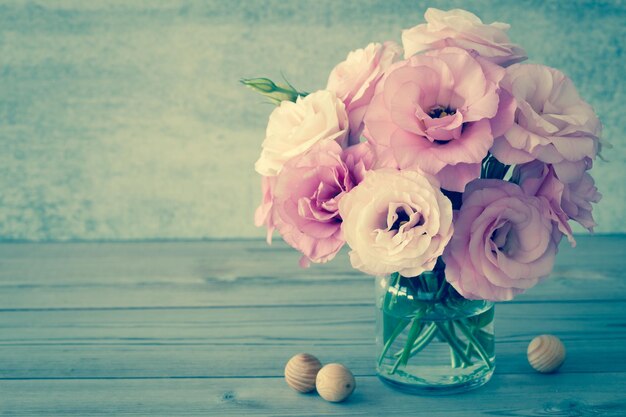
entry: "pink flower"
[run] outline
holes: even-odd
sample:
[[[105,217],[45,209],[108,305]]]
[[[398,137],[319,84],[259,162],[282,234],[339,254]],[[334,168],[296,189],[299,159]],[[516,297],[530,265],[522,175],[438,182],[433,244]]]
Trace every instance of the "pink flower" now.
[[[593,232],[593,228],[597,225],[592,216],[592,207],[591,203],[597,203],[601,200],[602,196],[597,190],[593,177],[585,171],[580,179],[571,183],[565,185],[562,200],[562,207],[564,212],[572,219],[576,221],[591,232]]]
[[[357,181],[352,175],[348,165],[357,171],[357,177],[361,175],[360,170],[369,168],[368,162],[361,159],[364,154],[362,147],[344,153],[336,141],[318,143],[307,152],[288,161],[277,177],[273,192],[272,218],[278,231],[286,242],[304,254],[301,265],[307,265],[309,260],[317,263],[331,260],[344,244],[341,229],[341,219],[338,209],[338,203],[347,191],[351,190]],[[342,158],[347,158],[347,164]]]
[[[586,159],[594,159],[598,151],[601,125],[591,106],[580,98],[571,80],[558,70],[541,65],[529,64],[518,64],[507,68],[506,75],[502,82],[502,86],[513,94],[518,105],[513,126],[500,137],[496,138],[491,152],[501,161],[507,164],[521,164],[536,159],[553,165],[556,173],[560,180],[566,183],[572,182],[583,172],[587,164]]]
[[[319,142],[335,141],[343,147],[347,146],[349,125],[345,105],[332,92],[321,90],[304,97],[298,97],[297,102],[284,101],[271,113],[261,154],[255,165],[256,172],[264,176],[276,176],[288,160],[304,153]]]
[[[383,44],[371,43],[365,48],[355,50],[349,53],[346,60],[338,64],[330,73],[326,89],[333,92],[344,102],[349,119],[350,127],[349,141],[351,145],[359,143],[363,127],[363,118],[366,110],[373,96],[377,84],[384,72],[402,53],[400,46],[393,42],[387,42]]]
[[[406,58],[420,52],[443,48],[447,46],[454,46],[469,50],[474,50],[483,57],[498,65],[505,66],[527,59],[525,51],[517,45],[511,43],[506,33],[510,26],[504,23],[496,22],[489,24],[485,24],[475,15],[467,11],[459,9],[444,11],[429,7],[424,15],[427,22],[403,31],[402,40]]]
[[[270,177],[262,176],[262,202],[255,212],[254,218],[255,226],[259,227],[263,226],[267,227],[266,242],[271,245],[273,232],[275,229],[275,224],[272,212],[274,194],[273,190],[276,182],[276,177]]]
[[[359,184],[364,178],[366,171],[372,169],[375,163],[375,156],[374,151],[370,143],[366,141],[346,148],[343,152],[342,157],[350,173],[355,185]]]
[[[533,161],[528,163],[516,166],[513,172],[512,177],[513,182],[517,183],[527,195],[540,197],[545,199],[548,204],[550,218],[555,222],[562,233],[566,235],[573,248],[576,244],[571,228],[568,223],[569,218],[562,208],[562,198],[565,186],[557,177],[552,166],[543,163],[539,161]]]
[[[549,202],[551,209],[551,217],[557,223],[559,228],[568,238],[571,244],[575,247],[575,243],[570,226],[566,222],[571,219],[576,221],[591,232],[596,224],[592,215],[592,203],[598,203],[602,197],[595,186],[594,180],[586,171],[592,167],[591,160],[583,171],[578,173],[570,173],[574,178],[573,183],[564,183],[558,178],[552,165],[543,163],[538,160],[516,166],[512,176],[513,181],[519,184],[527,194],[546,198]]]
[[[379,85],[365,116],[365,135],[371,143],[378,159],[377,166],[395,167],[400,169],[417,168],[437,177],[444,189],[462,192],[466,184],[479,176],[482,161],[493,144],[493,138],[503,133],[512,125],[515,108],[515,103],[510,95],[499,87],[499,82],[504,75],[504,69],[459,48],[445,48],[426,53],[392,65]]]
[[[518,185],[501,180],[481,179],[469,183],[463,196],[463,204],[455,221],[455,233],[443,256],[446,267],[446,279],[465,298],[498,301],[511,300],[514,296],[535,285],[552,271],[555,257],[562,234],[549,215],[550,208],[545,199],[526,195]]]
[[[425,271],[431,270],[452,236],[452,206],[450,200],[442,194],[435,179],[423,173],[409,170],[400,171],[387,168],[367,172],[363,181],[345,195],[339,202],[339,211],[343,220],[342,229],[346,240],[351,248],[350,259],[353,267],[371,275],[382,275],[397,272],[408,277],[416,276]]]

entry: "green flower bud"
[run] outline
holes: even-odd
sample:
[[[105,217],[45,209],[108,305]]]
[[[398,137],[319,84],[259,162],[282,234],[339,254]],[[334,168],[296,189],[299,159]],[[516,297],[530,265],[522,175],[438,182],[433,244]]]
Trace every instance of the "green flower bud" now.
[[[253,78],[251,79],[241,79],[241,83],[254,89],[262,93],[271,93],[277,89],[277,87],[275,83],[269,79],[265,78]]]
[[[308,93],[298,92],[292,85],[277,84],[267,78],[253,78],[251,79],[241,79],[240,82],[244,85],[261,94],[266,97],[272,102],[277,105],[286,100],[295,102],[298,96],[306,96]]]

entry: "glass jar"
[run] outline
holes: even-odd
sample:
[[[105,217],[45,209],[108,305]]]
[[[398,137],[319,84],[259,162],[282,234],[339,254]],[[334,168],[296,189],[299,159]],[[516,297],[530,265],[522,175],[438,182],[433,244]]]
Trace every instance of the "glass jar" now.
[[[468,300],[459,295],[445,280],[444,269],[439,266],[416,277],[407,278],[395,273],[389,276],[376,278],[377,333],[377,374],[382,381],[396,388],[410,393],[435,395],[454,393],[480,387],[491,378],[495,367],[494,308],[493,302]]]

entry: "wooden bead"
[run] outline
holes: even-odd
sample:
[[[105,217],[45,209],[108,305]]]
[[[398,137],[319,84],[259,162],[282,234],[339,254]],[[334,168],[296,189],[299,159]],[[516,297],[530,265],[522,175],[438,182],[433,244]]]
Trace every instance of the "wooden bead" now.
[[[351,395],[356,386],[355,380],[353,374],[343,365],[335,363],[327,364],[318,372],[316,382],[317,391],[322,398],[330,402],[339,402],[343,401]]]
[[[305,353],[301,353],[292,357],[286,364],[284,372],[286,381],[288,385],[297,391],[305,393],[315,390],[315,383],[317,375],[322,366],[320,362],[315,356]]]
[[[543,373],[548,373],[556,371],[561,366],[565,359],[566,354],[565,347],[558,337],[551,335],[540,335],[532,340],[529,345],[527,351],[528,360],[531,366],[537,371]]]

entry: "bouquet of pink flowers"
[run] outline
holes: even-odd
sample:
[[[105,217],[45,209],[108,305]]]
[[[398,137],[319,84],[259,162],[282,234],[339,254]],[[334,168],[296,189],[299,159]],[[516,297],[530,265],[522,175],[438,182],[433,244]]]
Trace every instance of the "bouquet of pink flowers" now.
[[[407,287],[429,289],[439,296],[452,293],[465,300],[507,301],[550,275],[562,237],[575,246],[570,221],[575,221],[591,231],[595,224],[591,204],[601,200],[589,171],[600,148],[601,125],[591,106],[580,97],[571,80],[558,70],[543,65],[520,63],[526,59],[525,50],[509,41],[506,23],[486,24],[467,11],[427,9],[424,23],[402,32],[402,46],[393,42],[373,43],[352,52],[330,72],[326,87],[310,94],[263,78],[241,80],[278,104],[271,114],[256,171],[262,176],[263,200],[256,213],[256,224],[268,227],[268,242],[276,229],[285,241],[303,254],[301,265],[331,261],[347,242],[352,266],[370,275],[394,277],[396,288],[403,279]],[[409,357],[420,334],[402,351]],[[433,272],[437,272],[433,286],[422,285]]]

